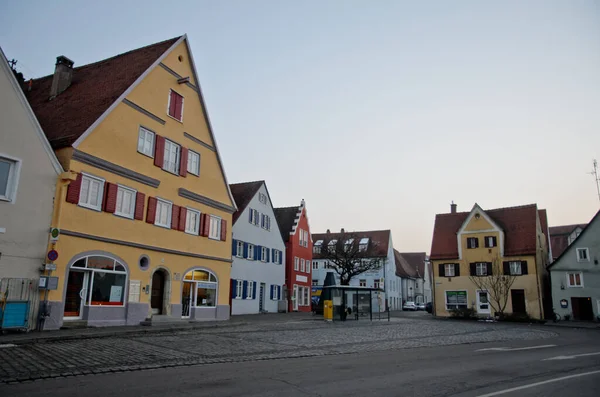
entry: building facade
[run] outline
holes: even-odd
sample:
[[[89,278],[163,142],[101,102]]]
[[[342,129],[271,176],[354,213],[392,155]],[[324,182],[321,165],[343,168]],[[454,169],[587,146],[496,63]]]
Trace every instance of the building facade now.
[[[548,260],[548,245],[546,212],[535,205],[486,210],[475,204],[470,212],[456,212],[456,207],[453,203],[450,214],[436,214],[431,253],[430,257],[434,274],[434,313],[439,316],[449,316],[452,309],[473,308],[479,316],[486,317],[496,315],[492,312],[488,290],[479,290],[470,277],[483,277],[500,272],[505,275],[515,276],[515,280],[510,289],[505,313],[525,314],[538,319],[544,318],[543,286]]]
[[[582,232],[586,228],[587,224],[572,224],[574,225],[555,226],[549,228],[550,242],[550,246],[552,257],[552,261],[556,260],[571,244]]]
[[[572,239],[558,257],[549,267],[554,311],[564,319],[569,319],[584,321],[600,321],[600,210],[590,222],[582,227],[580,232]],[[575,235],[577,227],[564,226],[550,228],[551,232],[559,228],[571,229],[567,236]]]
[[[232,243],[231,300],[231,315],[286,311],[287,307],[284,297],[285,285],[285,245],[277,223],[268,189],[264,181],[230,184],[231,191],[238,207],[238,211],[233,214]]]
[[[307,213],[304,198],[299,207],[291,207],[275,208],[275,214],[285,246],[286,259],[285,260],[285,278],[286,292],[282,299],[287,299],[288,311],[311,312],[311,292],[312,278],[311,273],[312,251],[312,241]]]
[[[430,277],[428,269],[429,267],[428,258],[425,252],[417,252],[401,253],[395,250],[396,266],[397,275],[402,278],[402,283],[403,287],[402,294],[403,300],[413,301],[418,304],[431,302],[431,288]]]
[[[136,325],[143,321],[176,320],[212,320],[229,318],[229,297],[231,254],[231,218],[236,209],[230,192],[202,95],[187,37],[182,36],[80,67],[64,56],[58,57],[54,75],[34,80],[26,95],[63,168],[70,173],[58,182],[52,225],[60,230],[60,238],[50,246],[58,253],[53,274],[59,278],[57,288],[49,292],[49,313],[44,329],[54,329],[70,323],[98,326],[117,325]]]

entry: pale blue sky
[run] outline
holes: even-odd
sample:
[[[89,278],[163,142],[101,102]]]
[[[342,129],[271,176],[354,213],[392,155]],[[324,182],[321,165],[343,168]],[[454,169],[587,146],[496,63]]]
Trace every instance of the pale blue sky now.
[[[548,209],[550,225],[587,222],[600,207],[591,175],[591,158],[600,158],[600,4],[592,1],[269,1],[3,1],[0,5],[0,43],[8,58],[16,58],[26,77],[37,77],[52,73],[56,56],[63,54],[81,65],[185,33],[190,41],[229,182],[265,179],[276,206],[296,205],[305,197],[313,233],[334,230],[392,229],[395,247],[401,251],[429,251],[435,213],[448,212],[451,199],[464,211],[478,202],[484,209],[533,203]]]

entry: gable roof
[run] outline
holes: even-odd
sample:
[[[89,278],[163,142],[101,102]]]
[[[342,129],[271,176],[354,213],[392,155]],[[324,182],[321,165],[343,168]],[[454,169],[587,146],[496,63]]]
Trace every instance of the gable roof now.
[[[50,143],[55,150],[64,147],[70,146],[95,123],[110,106],[172,46],[183,36],[181,36],[137,49],[97,62],[73,68],[72,83],[67,89],[52,100],[49,99],[53,75],[46,76],[33,80],[30,91],[26,95]]]
[[[275,217],[279,226],[280,232],[284,241],[288,242],[290,238],[290,234],[294,228],[299,208],[301,208],[297,206],[293,207],[288,207],[274,208]]]
[[[486,214],[504,231],[505,237],[504,256],[528,255],[535,255],[537,246],[537,224],[536,220],[538,215],[536,203],[522,206],[485,210]],[[457,212],[457,213],[436,214],[430,259],[434,260],[441,259],[459,259],[457,233],[471,212]]]
[[[550,242],[552,251],[553,259],[555,260],[562,255],[569,245],[568,241],[568,237],[578,228],[585,229],[588,224],[573,224],[571,225],[555,226],[549,228],[550,238]]]
[[[25,97],[23,91],[8,64],[7,59],[1,47],[0,48],[0,68],[6,75],[14,91],[14,93],[20,102],[32,124],[32,127],[40,140],[43,147],[49,158],[56,173],[59,174],[64,171],[54,152],[51,147],[43,130],[30,105]]]
[[[230,184],[229,186],[234,199],[238,209],[233,215],[233,219],[232,221],[234,224],[241,215],[252,199],[256,194],[261,187],[265,182],[263,181],[253,181],[251,182],[247,182],[234,184]]]
[[[391,230],[377,230],[373,231],[346,231],[345,235],[353,234],[357,239],[368,238],[378,244],[377,257],[382,257],[387,256],[389,246]],[[320,233],[312,234],[313,243],[319,240],[323,240],[323,245],[327,245],[330,240],[338,240],[342,234],[341,232],[335,233]],[[313,258],[318,258],[319,254],[313,252]]]
[[[395,270],[396,276],[404,278],[419,278],[416,269],[413,267],[411,265],[403,255],[394,248],[394,255],[396,271]]]
[[[406,262],[407,264],[414,273],[416,278],[424,278],[425,272],[425,264],[427,256],[425,252],[410,252],[408,253],[399,253]]]
[[[575,246],[575,243],[585,234],[588,229],[591,229],[590,225],[591,225],[595,222],[600,222],[600,209],[589,222],[589,223],[584,226],[582,231],[579,236],[577,236],[575,240],[563,250],[561,254],[547,267],[549,269],[563,257],[572,246]],[[577,226],[570,230],[574,230],[578,226],[582,226],[582,224],[579,225],[567,225],[570,226]],[[561,230],[566,230],[565,228]],[[563,227],[566,228],[566,226]],[[558,228],[561,226],[557,227]]]

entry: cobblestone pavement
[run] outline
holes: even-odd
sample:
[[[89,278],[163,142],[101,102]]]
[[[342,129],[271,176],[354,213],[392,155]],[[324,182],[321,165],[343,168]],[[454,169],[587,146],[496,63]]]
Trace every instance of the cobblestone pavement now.
[[[53,340],[42,343],[21,344],[11,347],[0,347],[0,382],[13,382],[64,376],[74,376],[95,373],[116,372],[188,365],[344,354],[365,351],[388,350],[458,344],[515,340],[532,340],[550,338],[556,336],[554,332],[523,326],[513,326],[505,324],[409,319],[392,319],[392,322],[330,323],[311,321],[292,321],[284,323],[261,323],[225,328],[216,328],[181,330],[165,333],[136,335],[126,334],[118,336],[70,340]]]

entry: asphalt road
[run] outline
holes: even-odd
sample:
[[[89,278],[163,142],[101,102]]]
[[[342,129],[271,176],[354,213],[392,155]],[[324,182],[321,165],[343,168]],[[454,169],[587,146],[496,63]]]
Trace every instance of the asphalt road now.
[[[287,359],[191,366],[141,371],[51,379],[18,384],[0,385],[0,396],[138,396],[262,396],[386,396],[458,396],[462,397],[483,396],[570,396],[588,397],[600,395],[600,333],[596,330],[560,329],[558,337],[539,340],[530,340],[394,350],[325,356],[313,358]]]

